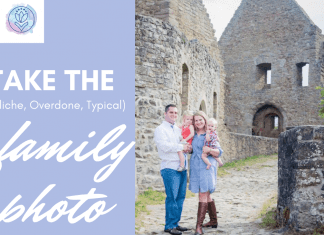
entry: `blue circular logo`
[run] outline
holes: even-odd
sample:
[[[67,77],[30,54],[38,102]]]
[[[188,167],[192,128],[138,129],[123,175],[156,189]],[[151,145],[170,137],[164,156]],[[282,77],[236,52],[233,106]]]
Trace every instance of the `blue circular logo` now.
[[[28,4],[25,8],[25,6],[17,6],[10,10],[10,11],[7,16],[8,21],[7,22],[8,30],[11,31],[18,33],[25,33],[29,31],[32,32],[32,30],[35,26],[37,17],[36,18],[36,13],[34,9],[30,6]]]

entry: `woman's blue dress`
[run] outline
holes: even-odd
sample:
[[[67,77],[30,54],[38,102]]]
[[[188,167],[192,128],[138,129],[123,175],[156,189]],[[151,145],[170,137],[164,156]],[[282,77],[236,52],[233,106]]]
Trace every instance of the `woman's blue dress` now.
[[[204,193],[209,191],[210,193],[214,192],[216,188],[217,178],[217,163],[213,157],[209,156],[208,157],[209,162],[210,160],[211,166],[209,170],[206,169],[207,165],[203,161],[201,157],[202,153],[202,149],[204,145],[205,136],[206,134],[199,135],[195,134],[192,144],[193,152],[190,159],[190,173],[189,190],[194,193],[198,193],[200,192]],[[220,149],[219,157],[223,151]]]

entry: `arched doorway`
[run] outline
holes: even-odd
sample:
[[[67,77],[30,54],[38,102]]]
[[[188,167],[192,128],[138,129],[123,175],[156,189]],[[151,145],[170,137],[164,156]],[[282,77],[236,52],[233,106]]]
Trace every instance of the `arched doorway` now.
[[[263,136],[265,137],[278,138],[279,134],[283,131],[283,116],[279,109],[274,106],[274,105],[267,104],[258,109],[254,116],[253,120],[252,135]]]

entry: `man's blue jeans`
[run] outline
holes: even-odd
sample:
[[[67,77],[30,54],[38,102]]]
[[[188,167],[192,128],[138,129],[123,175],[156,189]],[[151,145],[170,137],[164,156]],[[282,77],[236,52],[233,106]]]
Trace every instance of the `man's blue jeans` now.
[[[165,229],[170,229],[175,228],[179,226],[178,222],[179,222],[181,217],[183,205],[185,199],[187,182],[187,171],[178,172],[178,171],[170,169],[161,169],[161,175],[163,179],[165,188],[166,196],[165,204],[166,216],[166,220]]]

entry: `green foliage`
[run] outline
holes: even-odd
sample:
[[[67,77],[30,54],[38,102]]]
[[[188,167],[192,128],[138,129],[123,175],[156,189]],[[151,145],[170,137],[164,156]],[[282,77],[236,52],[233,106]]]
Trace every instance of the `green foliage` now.
[[[319,86],[318,86],[314,89],[319,90],[320,90],[321,97],[321,101],[319,105],[320,109],[319,112],[319,116],[322,118],[324,118],[324,88]]]
[[[275,219],[276,214],[276,210],[274,208],[273,210],[267,211],[262,219],[262,223],[260,225],[261,227],[266,228],[270,228],[272,229],[277,227],[277,223]]]
[[[270,212],[271,210],[271,206],[275,204],[277,201],[277,194],[273,196],[264,203],[260,212],[259,218],[260,217],[262,217],[268,214],[269,210]],[[275,208],[272,209],[273,210],[275,210]]]
[[[272,206],[275,205],[277,201],[278,196],[275,194],[262,205],[262,208],[259,214],[259,218],[262,218],[262,223],[259,225],[264,228],[268,228],[272,229],[276,227],[277,227],[276,214],[276,208]]]
[[[324,234],[324,226],[319,227],[321,228],[316,228],[313,233],[313,235],[319,235]]]

